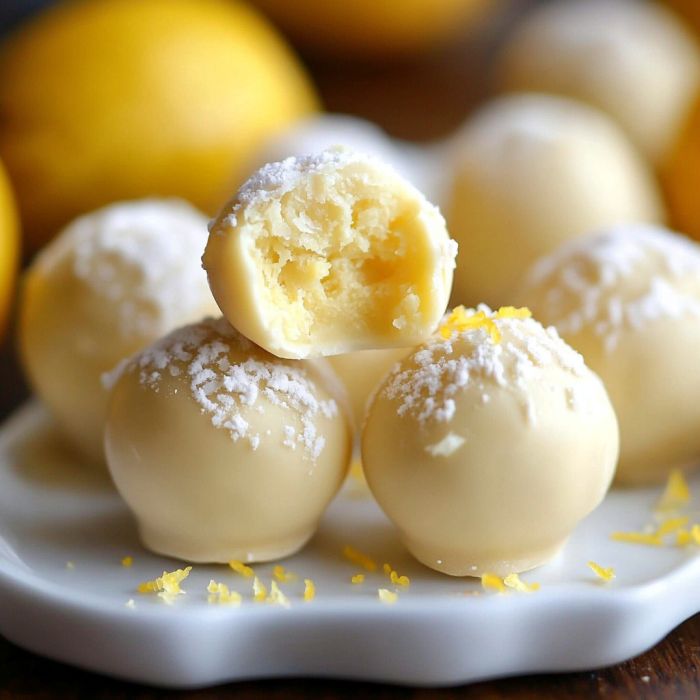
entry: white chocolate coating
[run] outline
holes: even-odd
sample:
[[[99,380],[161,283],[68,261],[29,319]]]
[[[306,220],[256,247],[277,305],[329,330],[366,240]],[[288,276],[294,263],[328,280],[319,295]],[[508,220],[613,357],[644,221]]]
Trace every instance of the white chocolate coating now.
[[[332,149],[313,156],[266,165],[244,185],[213,222],[203,261],[214,296],[227,319],[246,336],[278,357],[297,358],[338,354],[355,350],[410,346],[424,340],[435,328],[446,307],[452,282],[456,245],[450,239],[439,211],[391,168],[370,157],[342,149]]]
[[[582,353],[588,365],[603,379],[617,413],[621,436],[621,455],[615,480],[624,484],[661,483],[673,467],[694,467],[700,457],[700,374],[698,370],[698,349],[700,345],[700,245],[664,229],[648,226],[633,226],[614,229],[568,244],[535,265],[517,298],[528,305],[544,323],[553,324],[570,344]]]
[[[21,301],[19,335],[22,362],[33,389],[48,406],[66,437],[92,462],[103,463],[102,437],[108,397],[100,379],[103,373],[112,370],[117,363],[179,325],[218,311],[198,261],[206,241],[206,217],[180,200],[143,200],[115,204],[79,218],[63,230],[37,257],[26,273]]]
[[[246,340],[223,319],[203,321],[177,330],[130,359],[116,375],[105,433],[105,452],[114,482],[137,519],[142,540],[152,551],[194,562],[265,561],[289,555],[304,545],[314,532],[322,513],[344,480],[351,454],[352,434],[348,418],[339,405],[343,391],[330,369],[321,361],[300,362],[280,360]]]
[[[605,115],[580,103],[552,96],[530,94],[500,98],[488,104],[469,120],[454,142],[454,177],[451,196],[446,210],[450,231],[460,245],[453,295],[453,303],[469,305],[485,302],[493,306],[508,304],[525,270],[539,257],[550,252],[563,242],[609,225],[641,221],[660,222],[664,217],[660,194],[650,171],[619,128]]]
[[[409,348],[368,350],[332,356],[328,358],[330,364],[346,388],[350,403],[356,427],[360,428],[363,424],[367,403],[376,389],[395,364],[410,352]]]
[[[532,319],[493,320],[503,339],[497,344],[483,327],[464,331],[447,340],[437,336],[409,355],[384,383],[370,407],[362,439],[362,457],[368,484],[382,508],[396,525],[407,548],[425,565],[448,574],[478,576],[489,571],[500,575],[527,570],[545,562],[559,550],[577,523],[602,501],[612,478],[619,450],[616,417],[601,381],[585,366],[582,357],[563,342],[552,329],[546,330]]]
[[[658,3],[633,0],[559,0],[539,6],[516,29],[506,46],[500,68],[504,87],[514,91],[541,91],[565,95],[593,105],[612,116],[652,162],[658,162],[672,145],[700,87],[700,52],[696,40],[679,19]]]

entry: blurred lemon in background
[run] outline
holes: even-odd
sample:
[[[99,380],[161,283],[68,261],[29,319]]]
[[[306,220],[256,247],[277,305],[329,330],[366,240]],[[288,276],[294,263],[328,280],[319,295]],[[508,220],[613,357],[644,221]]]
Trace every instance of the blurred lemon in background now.
[[[698,30],[700,30],[700,2],[697,0],[666,0],[666,4],[678,12],[683,17],[691,23]]]
[[[275,131],[316,109],[316,96],[302,68],[278,35],[255,11],[234,0],[75,0],[61,3],[22,26],[7,42],[0,58],[0,152],[15,187],[29,249],[38,248],[72,217],[115,200],[152,195],[172,195],[184,198],[212,213],[246,174],[241,170],[259,145]]]
[[[0,339],[1,341],[6,327],[13,295],[19,256],[19,231],[14,200],[8,179],[4,169],[0,164]]]
[[[344,57],[361,58],[406,54],[426,49],[445,42],[485,16],[488,10],[498,4],[497,0],[254,0],[258,5],[292,37],[301,44],[315,50]]]
[[[668,157],[660,170],[668,206],[671,225],[678,230],[682,231],[700,240],[700,100],[697,100],[689,118]]]

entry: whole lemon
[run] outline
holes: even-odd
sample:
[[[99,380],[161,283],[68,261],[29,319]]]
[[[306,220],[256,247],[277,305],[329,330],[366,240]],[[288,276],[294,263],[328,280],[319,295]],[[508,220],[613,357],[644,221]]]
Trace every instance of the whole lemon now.
[[[245,174],[241,171],[253,152],[275,131],[316,109],[316,96],[304,72],[279,36],[256,12],[237,0],[73,0],[62,2],[19,29],[6,43],[0,59],[0,152],[16,188],[19,206],[30,248],[37,248],[74,216],[113,201],[151,195],[183,197],[211,214]]]
[[[0,340],[6,328],[14,290],[19,256],[19,231],[14,199],[7,176],[3,167],[0,164]]]
[[[665,191],[671,226],[700,240],[700,99],[697,99],[688,119],[668,156],[662,164],[660,170],[662,184]]]
[[[426,49],[449,40],[466,27],[474,24],[485,15],[486,11],[497,4],[497,0],[261,0],[255,0],[256,4],[263,9],[295,39],[302,44],[318,51],[348,57],[370,57],[406,54]]]
[[[700,3],[696,0],[666,0],[665,4],[667,4],[693,25],[698,30],[700,30]]]

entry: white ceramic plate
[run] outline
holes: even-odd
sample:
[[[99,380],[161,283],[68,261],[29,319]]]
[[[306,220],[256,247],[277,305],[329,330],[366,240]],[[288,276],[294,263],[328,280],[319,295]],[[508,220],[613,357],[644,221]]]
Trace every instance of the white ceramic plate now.
[[[299,582],[280,585],[291,600],[291,608],[250,602],[250,582],[222,566],[196,566],[182,587],[188,592],[170,606],[155,596],[136,594],[137,583],[183,565],[142,550],[133,523],[105,475],[95,475],[62,451],[41,408],[29,403],[0,430],[0,632],[16,644],[53,659],[130,680],[171,687],[196,687],[233,680],[287,676],[337,677],[420,685],[446,685],[511,674],[589,669],[622,661],[652,646],[680,622],[700,609],[700,560],[691,549],[645,547],[610,541],[610,531],[638,529],[648,522],[659,489],[616,492],[578,529],[556,561],[522,578],[542,584],[538,593],[483,594],[478,582],[438,575],[413,561],[400,544],[390,524],[356,482],[348,484],[330,508],[316,537],[302,553],[284,562],[287,569],[300,575]],[[399,600],[391,606],[377,600],[378,587],[394,588],[380,570],[354,586],[349,578],[360,570],[340,555],[346,543],[410,576],[411,587],[399,590]],[[224,582],[247,597],[240,608],[208,604],[205,587],[211,578]],[[586,565],[591,559],[617,570],[617,578],[610,584],[599,583]],[[313,578],[317,588],[317,599],[305,604],[301,598],[304,577]],[[268,583],[273,565],[260,565],[257,573]],[[126,554],[135,558],[129,569],[119,563]]]

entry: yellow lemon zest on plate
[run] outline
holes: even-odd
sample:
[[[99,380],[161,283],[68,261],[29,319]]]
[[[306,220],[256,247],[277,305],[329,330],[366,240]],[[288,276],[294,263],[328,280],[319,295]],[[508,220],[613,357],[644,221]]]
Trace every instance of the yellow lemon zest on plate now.
[[[287,608],[290,608],[290,602],[288,598],[279,587],[276,581],[272,579],[270,587],[270,592],[265,602],[270,604],[277,605]]]
[[[612,581],[616,575],[614,568],[610,567],[607,568],[600,565],[593,561],[589,561],[588,565],[593,572],[601,579],[606,582]]]
[[[499,319],[512,318],[522,319],[531,317],[530,309],[510,306],[500,307],[494,314],[490,315],[485,311],[481,310],[475,311],[468,311],[461,305],[452,310],[439,329],[440,335],[445,339],[451,338],[453,334],[479,328],[484,328],[490,336],[493,342],[497,344],[501,342],[502,336],[495,321]]]
[[[351,578],[351,583],[354,584],[360,584],[364,582],[365,578],[365,574],[361,573],[360,573],[353,575]]]
[[[121,560],[121,565],[126,568],[130,568],[133,564],[133,557],[128,555],[124,556]]]
[[[254,570],[249,566],[240,561],[236,560],[232,560],[228,562],[228,566],[235,572],[244,577],[249,578],[254,576]]]
[[[281,565],[276,565],[273,569],[273,575],[275,579],[281,583],[285,583],[297,580],[297,575],[291,572],[286,571],[285,567]]]
[[[656,507],[657,512],[667,512],[672,511],[687,505],[690,500],[690,490],[688,484],[682,471],[674,468],[669,475],[667,483],[663,494]]]
[[[684,547],[692,543],[693,539],[691,534],[688,530],[682,529],[676,533],[675,545],[679,547]]]
[[[484,589],[497,591],[499,593],[506,593],[506,587],[502,579],[496,575],[492,573],[484,573],[481,577],[481,583]]]
[[[344,557],[353,563],[359,566],[367,571],[372,572],[376,570],[377,566],[376,562],[366,555],[347,544],[343,549],[342,553]]]
[[[381,602],[385,604],[394,604],[398,599],[398,593],[389,590],[385,588],[378,588],[378,597]]]
[[[660,546],[663,544],[662,539],[657,533],[629,532],[621,532],[617,531],[612,533],[610,536],[611,540],[633,544],[641,544],[653,546]]]
[[[389,563],[384,563],[382,568],[385,575],[390,576],[393,569]]]
[[[690,531],[690,535],[692,540],[695,544],[700,545],[700,524],[694,524]]]
[[[313,580],[306,578],[308,579],[304,579],[305,588],[304,589],[303,598],[305,602],[310,602],[315,598],[316,594],[316,588]]]
[[[503,580],[504,585],[507,587],[523,593],[531,593],[539,590],[541,584],[537,583],[527,584],[526,582],[522,581],[517,573],[509,573]]]
[[[207,586],[207,590],[209,594],[208,599],[208,604],[228,604],[238,606],[241,604],[242,598],[241,594],[235,591],[231,591],[225,583],[221,582],[217,582],[212,579]]]
[[[408,576],[404,575],[399,575],[396,571],[392,570],[390,573],[390,579],[393,584],[399,586],[406,587],[410,585],[410,580]]]
[[[189,576],[193,566],[189,566],[182,569],[178,569],[171,572],[164,571],[161,576],[153,580],[144,582],[138,585],[138,592],[144,594],[151,593],[155,593],[167,603],[172,603],[177,596],[186,593],[180,587],[180,583]]]
[[[675,517],[668,518],[661,523],[657,529],[655,534],[660,537],[677,532],[685,527],[689,521],[689,517],[685,516],[681,516]]]
[[[263,602],[267,599],[268,593],[267,587],[265,585],[257,576],[255,576],[252,584],[253,600],[256,602]]]

